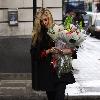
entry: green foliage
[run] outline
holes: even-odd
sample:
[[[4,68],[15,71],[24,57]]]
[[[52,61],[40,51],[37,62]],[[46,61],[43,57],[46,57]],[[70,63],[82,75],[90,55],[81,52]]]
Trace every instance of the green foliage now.
[[[65,30],[66,28],[69,32],[70,30],[70,24],[72,24],[72,19],[74,19],[70,16],[67,16],[64,22],[64,24]]]
[[[67,28],[67,31],[71,31],[71,29],[70,24],[74,23],[71,21],[73,21],[73,17],[69,16],[67,16],[64,22],[64,26],[66,30]],[[77,25],[76,25],[79,30],[83,29],[82,21],[77,22]]]
[[[79,25],[80,29],[83,29],[82,25],[82,21],[80,21]]]

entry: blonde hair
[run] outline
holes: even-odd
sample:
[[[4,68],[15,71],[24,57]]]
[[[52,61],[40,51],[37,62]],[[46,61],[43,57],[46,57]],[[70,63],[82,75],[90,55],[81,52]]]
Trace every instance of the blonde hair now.
[[[40,19],[44,16],[47,16],[49,20],[48,28],[52,27],[53,23],[53,18],[51,12],[46,8],[41,8],[36,14],[36,15],[33,28],[32,37],[32,45],[34,45],[38,39],[40,42],[41,38],[41,33],[42,35],[41,30],[41,20],[43,19]]]

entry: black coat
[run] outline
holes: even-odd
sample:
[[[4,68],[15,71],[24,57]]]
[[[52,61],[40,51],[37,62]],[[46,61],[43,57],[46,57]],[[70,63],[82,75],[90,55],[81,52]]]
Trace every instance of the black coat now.
[[[59,79],[57,76],[56,72],[54,71],[52,66],[50,62],[51,62],[51,58],[52,58],[51,54],[49,54],[46,56],[41,56],[41,52],[52,47],[53,45],[54,47],[54,43],[48,35],[45,35],[41,41],[42,42],[38,43],[34,46],[31,45],[31,49],[30,51],[31,55],[32,69],[32,88],[36,90],[51,90],[55,89],[55,86],[60,83],[63,82],[64,82],[67,84],[65,85],[70,84],[75,82],[75,79],[71,71],[70,73],[69,73],[65,75],[61,75],[63,76]],[[50,41],[52,42],[49,42]]]

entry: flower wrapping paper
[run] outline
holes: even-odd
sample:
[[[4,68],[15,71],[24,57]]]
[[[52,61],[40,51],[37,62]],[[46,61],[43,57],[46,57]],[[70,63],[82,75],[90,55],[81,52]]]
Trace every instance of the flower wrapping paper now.
[[[71,31],[69,31],[65,29],[64,29],[63,25],[59,25],[55,24],[54,25],[53,27],[49,29],[48,34],[55,42],[55,47],[59,48],[60,49],[69,48],[76,49],[76,46],[79,46],[80,47],[82,43],[86,38],[85,30],[81,29],[81,30],[76,27],[72,24],[70,25],[71,29]],[[61,76],[61,74],[70,72],[73,68],[72,67],[72,59],[71,54],[66,55],[62,54],[56,54],[52,56],[55,57],[57,61],[56,62],[58,63],[54,64],[55,69],[56,68],[59,79]]]

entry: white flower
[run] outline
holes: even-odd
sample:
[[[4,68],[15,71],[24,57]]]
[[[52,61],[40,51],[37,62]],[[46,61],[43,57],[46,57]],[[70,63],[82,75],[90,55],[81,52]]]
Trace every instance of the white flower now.
[[[66,30],[65,30],[63,26],[59,25],[57,25],[55,24],[48,32],[49,36],[56,42],[59,40],[61,40],[67,44],[69,48],[70,47],[80,46],[82,42],[86,39],[85,30],[80,29],[82,30],[80,32],[79,29],[77,29],[72,23],[71,25],[71,29],[73,29],[69,32]],[[50,31],[51,30],[53,31]]]

